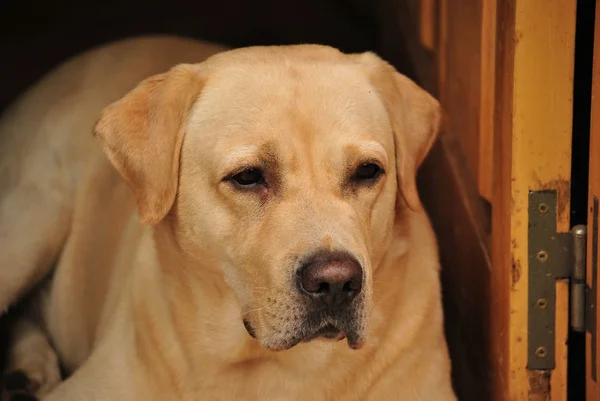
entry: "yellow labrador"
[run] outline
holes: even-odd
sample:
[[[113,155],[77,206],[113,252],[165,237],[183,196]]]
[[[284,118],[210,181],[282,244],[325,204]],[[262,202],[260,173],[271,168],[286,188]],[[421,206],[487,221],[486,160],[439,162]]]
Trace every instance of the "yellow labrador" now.
[[[31,302],[32,310],[15,327],[6,386],[12,391],[28,391],[48,401],[111,400],[298,401],[302,400],[455,401],[450,379],[450,364],[444,336],[436,240],[417,193],[414,176],[439,131],[440,111],[437,101],[372,53],[346,55],[330,47],[311,45],[246,48],[223,52],[218,46],[173,37],[149,37],[117,42],[81,55],[49,74],[6,112],[0,124],[0,307],[6,307],[56,267]],[[57,356],[72,375],[60,383]]]

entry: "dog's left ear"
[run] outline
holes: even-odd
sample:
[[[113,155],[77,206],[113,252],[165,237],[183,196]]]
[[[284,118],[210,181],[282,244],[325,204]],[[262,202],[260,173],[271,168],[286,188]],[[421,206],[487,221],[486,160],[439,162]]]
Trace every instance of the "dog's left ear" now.
[[[134,89],[118,101],[108,106],[102,113],[93,130],[95,136],[100,139],[101,145],[112,164],[133,190],[136,199],[141,220],[147,224],[155,224],[162,220],[172,207],[177,193],[180,155],[187,117],[205,82],[192,65],[181,64],[162,74],[155,75],[143,81]]]
[[[382,99],[390,119],[394,133],[397,176],[399,190],[408,207],[413,210],[418,210],[422,208],[416,185],[416,175],[419,167],[429,152],[436,139],[440,129],[442,113],[440,105],[437,100],[411,80],[398,72],[389,64],[371,52],[357,55],[359,62],[364,65],[372,83]]]

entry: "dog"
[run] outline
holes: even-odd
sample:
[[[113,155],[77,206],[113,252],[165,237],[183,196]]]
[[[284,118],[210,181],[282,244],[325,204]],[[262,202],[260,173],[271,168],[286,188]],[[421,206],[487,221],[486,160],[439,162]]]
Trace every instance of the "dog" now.
[[[155,36],[117,41],[81,54],[50,73],[7,109],[0,122],[0,307],[5,308],[28,294],[27,311],[13,327],[4,397],[28,396],[50,401],[115,400],[299,401],[303,400],[454,401],[450,360],[444,335],[437,242],[417,191],[415,176],[440,130],[441,108],[434,98],[373,53],[349,54],[321,45],[266,46],[232,49],[184,38]],[[69,375],[61,380],[60,363]]]

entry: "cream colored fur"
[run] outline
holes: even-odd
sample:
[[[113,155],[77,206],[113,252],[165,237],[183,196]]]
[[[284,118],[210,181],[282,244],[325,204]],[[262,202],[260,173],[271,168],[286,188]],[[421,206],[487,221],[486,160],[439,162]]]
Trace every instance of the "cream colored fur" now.
[[[34,329],[23,323],[15,333],[10,369],[22,369],[42,387],[36,394],[49,401],[116,400],[298,401],[302,400],[455,401],[450,381],[450,363],[444,336],[436,239],[414,186],[416,171],[434,140],[439,127],[440,109],[435,99],[373,54],[346,55],[324,46],[258,47],[219,53],[223,48],[196,41],[165,37],[150,37],[117,42],[73,58],[34,86],[5,113],[0,123],[0,308],[6,308],[56,266],[52,278],[36,297],[43,315]],[[302,305],[290,280],[299,259],[318,249],[341,249],[355,255],[364,268],[365,284],[357,308],[357,330],[347,342],[317,339],[290,347],[301,323]],[[225,179],[243,166],[263,166],[272,185],[242,192]],[[386,172],[375,184],[357,188],[346,181],[350,170],[362,160],[376,160]],[[55,355],[39,334],[46,334],[72,375],[65,382],[57,383]],[[37,338],[41,363],[24,364],[23,343]],[[256,329],[256,340],[243,327],[244,318]]]

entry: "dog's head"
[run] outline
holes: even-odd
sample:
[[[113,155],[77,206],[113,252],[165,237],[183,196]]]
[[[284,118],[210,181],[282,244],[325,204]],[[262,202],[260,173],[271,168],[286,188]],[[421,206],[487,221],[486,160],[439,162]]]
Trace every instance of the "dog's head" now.
[[[415,182],[416,171],[435,139],[441,117],[437,101],[372,53],[348,55],[324,46],[293,46],[241,49],[223,53],[197,65],[178,65],[168,72],[150,78],[104,111],[94,130],[113,165],[133,189],[142,221],[152,225],[168,220],[180,253],[198,266],[218,268],[241,305],[240,323],[268,349],[281,350],[318,338],[340,339],[345,335],[351,348],[359,348],[365,341],[372,294],[373,274],[390,244],[395,218],[399,209],[421,209]]]

